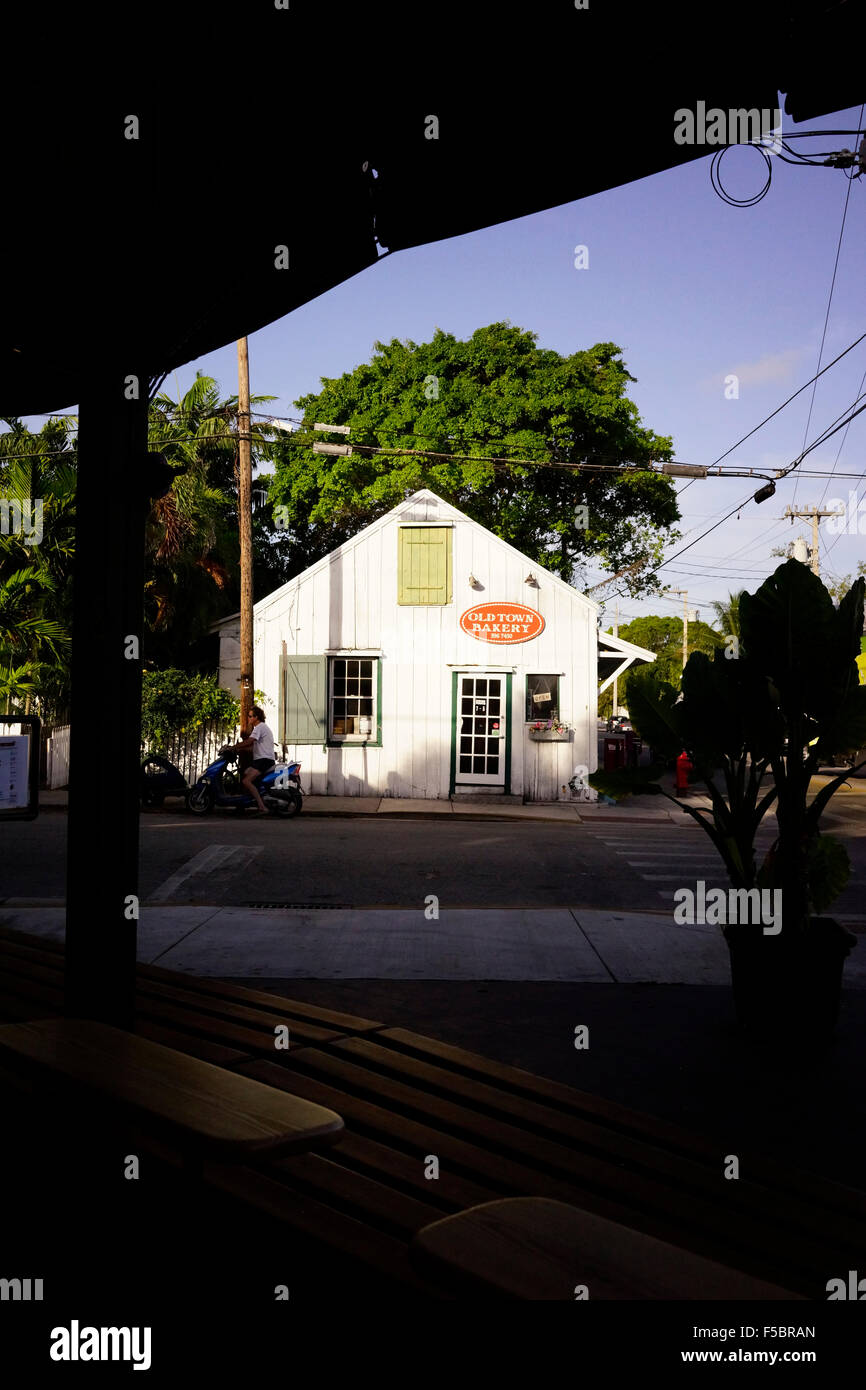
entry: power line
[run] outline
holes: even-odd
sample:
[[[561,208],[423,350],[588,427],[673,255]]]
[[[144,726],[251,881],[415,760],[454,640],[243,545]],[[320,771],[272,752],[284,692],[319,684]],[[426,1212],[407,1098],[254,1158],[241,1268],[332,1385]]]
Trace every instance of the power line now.
[[[720,521],[715,523],[694,540],[658,565],[646,573],[646,577],[653,574],[689,549],[738,512],[752,499],[748,497],[744,501],[734,508]],[[848,423],[866,409],[866,405],[863,405],[849,417],[849,421],[844,421],[833,429],[828,430],[803,452],[800,457],[802,458]],[[796,463],[791,465],[791,469],[796,468]]]
[[[694,540],[658,565],[646,573],[645,577],[656,573],[663,567],[691,548],[743,508],[751,498],[752,494],[736,506],[720,521],[715,523]]]
[[[851,182],[849,178],[843,210],[842,220],[836,250],[830,288],[818,357],[818,368],[820,369],[826,335],[844,233],[851,190]],[[803,442],[804,448],[808,433],[817,386],[817,375],[814,382],[804,434]],[[866,102],[861,107],[861,111],[858,126],[862,123],[863,112],[866,107]],[[796,501],[798,483],[795,483],[794,495],[792,499],[792,506]]]
[[[862,482],[866,477],[866,473],[862,473],[857,475],[836,472],[836,466],[847,438],[848,430],[850,426],[850,421],[849,421],[839,446],[834,464],[829,477],[844,478],[856,477],[857,481]],[[823,502],[829,487],[829,479],[823,490],[819,503],[819,507]],[[864,371],[859,390],[861,390],[866,382],[866,371]],[[828,553],[839,540],[839,535],[837,535],[832,543],[828,548]]]
[[[739,440],[709,466],[714,467],[772,419],[802,392],[858,345],[866,337],[866,333],[864,333],[824,368],[817,372],[815,376],[808,381],[796,391],[774,411]]]

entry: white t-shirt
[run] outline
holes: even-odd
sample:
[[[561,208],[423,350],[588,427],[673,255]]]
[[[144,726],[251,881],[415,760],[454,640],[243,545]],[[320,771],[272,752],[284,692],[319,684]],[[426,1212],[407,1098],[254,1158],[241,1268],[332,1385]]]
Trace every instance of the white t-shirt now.
[[[252,729],[250,736],[254,741],[252,752],[254,761],[261,759],[267,759],[273,761],[275,757],[273,733],[265,723],[260,723]]]

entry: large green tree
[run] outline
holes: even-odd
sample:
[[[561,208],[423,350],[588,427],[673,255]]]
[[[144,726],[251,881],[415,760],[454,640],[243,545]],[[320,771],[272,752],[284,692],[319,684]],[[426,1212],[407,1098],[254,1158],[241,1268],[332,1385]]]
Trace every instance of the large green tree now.
[[[437,329],[430,343],[376,342],[373,360],[336,379],[322,379],[322,391],[298,399],[304,422],[294,434],[274,440],[275,475],[270,490],[271,503],[280,506],[294,544],[293,573],[310,564],[422,486],[426,486],[540,563],[580,586],[589,561],[613,572],[638,563],[626,582],[631,593],[658,592],[660,583],[649,571],[658,560],[679,516],[673,484],[648,465],[671,457],[672,442],[644,427],[626,389],[632,381],[616,344],[603,343],[567,356],[536,346],[536,335],[506,322],[477,329],[466,342]],[[335,456],[313,453],[313,442],[328,439],[312,427],[321,422],[350,426],[351,455]],[[597,465],[595,471],[574,468],[579,464]]]
[[[652,669],[654,678],[679,689],[682,675],[683,623],[681,617],[648,615],[619,626],[619,637],[656,654]],[[699,651],[711,656],[717,648],[724,646],[724,636],[703,621],[695,621],[688,624],[688,654]],[[629,668],[618,681],[618,699],[620,704],[629,709],[629,683],[635,672],[646,666],[643,661]],[[603,717],[610,713],[612,706],[612,693],[610,688],[599,700],[599,714]]]

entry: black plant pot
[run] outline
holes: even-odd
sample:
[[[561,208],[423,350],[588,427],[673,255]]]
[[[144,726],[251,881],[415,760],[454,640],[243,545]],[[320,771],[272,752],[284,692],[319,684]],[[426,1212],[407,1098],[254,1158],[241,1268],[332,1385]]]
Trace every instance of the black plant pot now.
[[[759,1041],[777,1041],[786,1045],[798,1042],[827,1042],[832,1038],[838,1019],[844,961],[858,939],[833,918],[817,917],[810,919],[806,932],[792,939],[783,932],[777,936],[765,936],[760,925],[729,925],[724,931],[730,954],[734,1001],[739,1025],[748,1036]]]

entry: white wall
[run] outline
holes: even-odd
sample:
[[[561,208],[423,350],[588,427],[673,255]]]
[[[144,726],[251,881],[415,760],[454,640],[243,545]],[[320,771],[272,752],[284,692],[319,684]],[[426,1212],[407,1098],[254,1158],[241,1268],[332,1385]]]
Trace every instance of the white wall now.
[[[240,668],[241,664],[240,649],[240,618],[226,624],[220,629],[219,656],[219,684],[239,698],[241,693]]]
[[[596,609],[529,561],[444,504],[429,497],[412,502],[255,607],[255,686],[267,692],[267,721],[277,729],[281,642],[289,655],[323,654],[328,648],[382,649],[382,748],[344,746],[325,750],[319,745],[290,745],[287,755],[302,762],[302,787],[315,794],[445,798],[449,797],[452,670],[513,667],[511,791],[539,800],[557,800],[577,764],[597,765]],[[448,606],[401,606],[397,604],[398,525],[453,518],[453,599]],[[459,629],[460,614],[473,605],[495,601],[521,603],[538,609],[546,621],[543,633],[531,642],[499,646],[477,641]],[[561,673],[560,716],[575,727],[574,743],[541,744],[530,741],[525,730],[525,672]],[[523,582],[531,569],[540,585],[537,589]],[[470,572],[484,588],[469,588]]]

